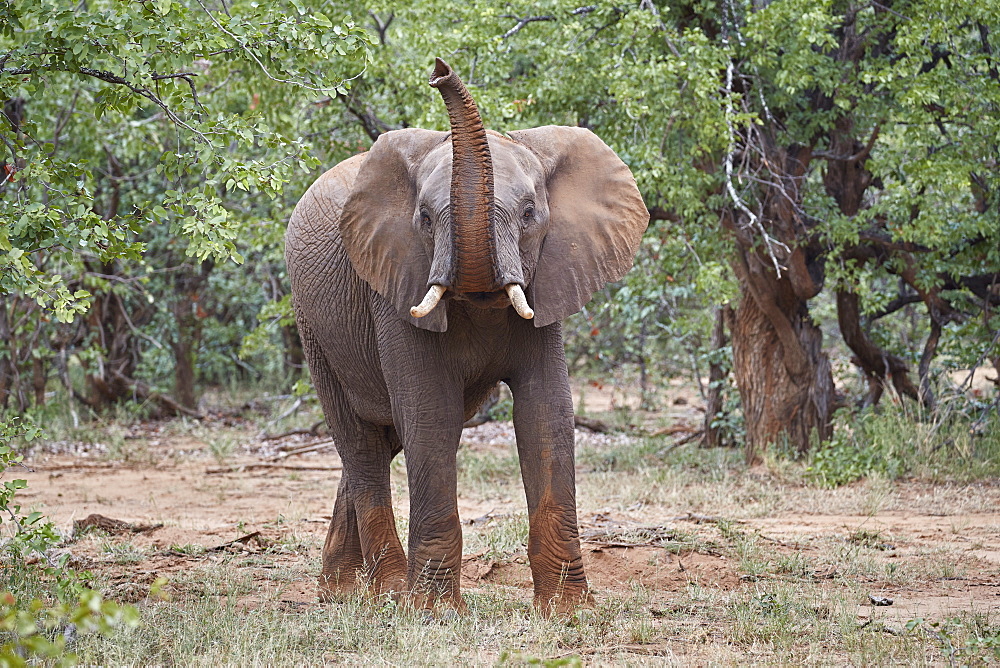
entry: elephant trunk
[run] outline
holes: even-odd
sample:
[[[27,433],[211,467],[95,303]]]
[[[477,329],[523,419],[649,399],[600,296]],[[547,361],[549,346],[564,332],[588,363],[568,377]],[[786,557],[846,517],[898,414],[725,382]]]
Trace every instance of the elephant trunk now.
[[[438,58],[429,84],[441,93],[450,118],[453,160],[450,199],[450,208],[452,220],[455,265],[452,289],[461,292],[490,292],[498,289],[496,274],[496,253],[494,229],[494,190],[493,167],[486,132],[475,102],[458,76],[444,61]]]

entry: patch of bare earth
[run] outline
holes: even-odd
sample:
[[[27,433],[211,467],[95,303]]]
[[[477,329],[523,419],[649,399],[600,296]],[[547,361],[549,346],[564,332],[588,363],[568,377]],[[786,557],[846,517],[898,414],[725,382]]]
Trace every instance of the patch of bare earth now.
[[[604,657],[671,657],[682,662],[739,661],[751,656],[781,660],[779,649],[738,644],[739,614],[729,611],[740,601],[761,599],[764,584],[788,582],[820,598],[833,593],[855,602],[858,627],[874,620],[899,628],[913,618],[939,619],[965,611],[1000,618],[1000,486],[984,484],[954,487],[905,482],[822,490],[746,472],[719,477],[658,480],[622,475],[621,487],[664,487],[641,503],[621,501],[615,478],[581,496],[579,513],[585,565],[600,607],[610,601],[626,601],[645,626],[607,646],[568,646],[565,653]],[[291,456],[285,454],[319,440],[301,435],[278,442],[256,442],[248,430],[227,432],[240,443],[223,462],[212,456],[206,433],[198,437],[152,425],[133,437],[142,452],[130,462],[110,461],[101,452],[37,450],[25,461],[32,469],[23,503],[47,514],[69,536],[74,522],[95,514],[137,525],[163,525],[139,531],[85,532],[66,543],[75,563],[97,574],[109,596],[130,602],[143,601],[157,578],[166,578],[172,606],[199,596],[235,596],[247,607],[270,605],[289,612],[314,607],[320,552],[340,475],[340,459],[330,446]],[[460,489],[459,511],[467,524],[462,584],[471,595],[501,594],[527,605],[531,598],[531,580],[523,544],[489,548],[489,534],[524,513],[524,498],[516,474],[472,491]],[[500,459],[511,456],[514,431],[509,424],[488,423],[465,432],[465,456]],[[221,592],[205,586],[198,575],[220,568],[244,578],[250,585]],[[405,521],[407,504],[404,468],[394,464],[393,482],[398,514]],[[620,444],[629,438],[580,432],[580,445],[591,449]],[[891,605],[875,606],[869,595],[893,600]],[[596,474],[580,465],[578,481]],[[827,660],[845,657],[833,649]]]

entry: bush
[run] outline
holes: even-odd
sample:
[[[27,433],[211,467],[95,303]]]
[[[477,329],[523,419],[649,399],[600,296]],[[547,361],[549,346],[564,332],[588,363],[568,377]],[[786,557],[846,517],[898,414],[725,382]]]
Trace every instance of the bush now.
[[[65,649],[76,635],[95,632],[108,634],[118,627],[137,624],[138,615],[134,608],[103,600],[100,594],[84,587],[76,573],[66,568],[67,554],[57,558],[51,555],[60,538],[53,524],[39,512],[23,513],[14,496],[28,485],[25,479],[4,480],[0,488],[0,563],[4,564],[0,581],[0,666],[22,666],[46,659],[57,665],[74,665],[77,658]],[[10,468],[22,465],[22,456],[16,452],[15,443],[31,441],[39,436],[40,428],[14,418],[0,424],[0,480]],[[33,564],[28,557],[37,557]]]
[[[837,414],[835,436],[812,451],[806,471],[807,477],[820,486],[835,487],[877,474],[890,479],[897,479],[908,475],[935,480],[969,480],[1000,475],[1000,416],[965,410],[965,403],[958,406],[945,405],[932,412],[915,409],[909,404],[889,407],[884,410],[868,410],[852,415],[848,410]]]

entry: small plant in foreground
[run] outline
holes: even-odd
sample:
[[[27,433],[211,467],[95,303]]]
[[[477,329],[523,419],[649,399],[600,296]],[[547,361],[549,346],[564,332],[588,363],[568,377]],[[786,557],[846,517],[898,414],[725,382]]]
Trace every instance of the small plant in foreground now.
[[[66,650],[66,645],[76,634],[96,632],[108,634],[118,627],[136,625],[138,616],[134,608],[104,601],[99,593],[83,587],[76,575],[65,568],[65,559],[52,559],[51,552],[60,539],[53,524],[38,512],[23,514],[15,498],[18,491],[27,488],[27,480],[5,480],[0,487],[0,563],[7,565],[0,580],[0,666],[23,666],[36,660],[50,661],[57,665],[73,665],[77,658]],[[14,418],[0,424],[0,478],[12,467],[22,465],[23,457],[16,453],[13,443],[18,440],[29,441],[38,437],[41,429]],[[30,565],[25,558],[32,555],[41,557]]]

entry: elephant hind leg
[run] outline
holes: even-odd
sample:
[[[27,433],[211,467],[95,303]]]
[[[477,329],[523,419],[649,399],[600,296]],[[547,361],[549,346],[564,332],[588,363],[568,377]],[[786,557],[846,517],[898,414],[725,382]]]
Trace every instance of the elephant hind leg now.
[[[395,528],[395,522],[391,507],[379,504],[365,508],[360,513],[355,505],[349,478],[345,475],[338,490],[337,499],[322,553],[322,568],[319,580],[320,601],[327,602],[340,600],[359,591],[375,594],[399,594],[405,590],[406,562]],[[364,522],[364,531],[359,525]]]
[[[322,567],[319,583],[320,601],[327,602],[337,600],[354,593],[364,572],[364,560],[354,504],[351,498],[349,477],[345,474],[341,479],[337,494],[336,500],[322,554]]]
[[[326,600],[355,591],[359,584],[358,573],[365,587],[378,594],[405,591],[406,559],[396,531],[391,501],[390,463],[402,447],[392,429],[371,424],[359,418],[350,406],[345,394],[306,322],[299,318],[299,329],[314,385],[343,464],[343,473],[322,557],[322,569],[319,581],[320,598]]]

